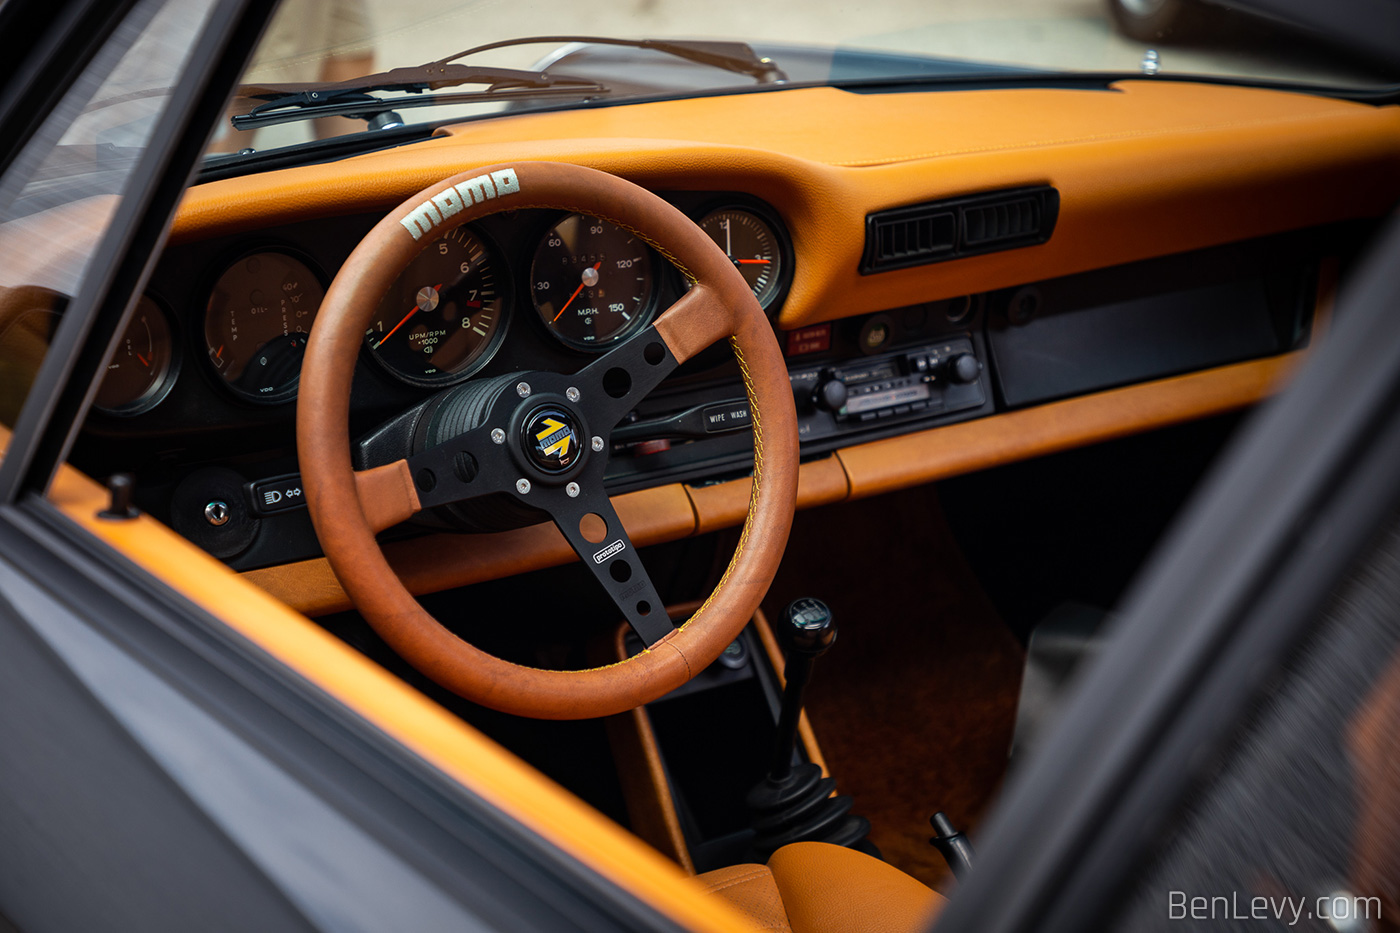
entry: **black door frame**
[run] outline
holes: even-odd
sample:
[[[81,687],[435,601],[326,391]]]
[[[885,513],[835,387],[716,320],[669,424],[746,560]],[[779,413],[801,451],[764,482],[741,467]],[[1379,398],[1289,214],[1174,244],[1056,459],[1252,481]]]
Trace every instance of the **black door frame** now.
[[[179,199],[196,171],[209,129],[222,113],[228,91],[242,71],[275,7],[275,0],[221,0],[215,6],[147,146],[127,184],[111,222],[61,320],[22,409],[0,467],[0,504],[16,502],[25,492],[44,493],[70,449],[98,386],[97,374],[106,361],[154,267]],[[69,87],[96,51],[87,44],[78,46],[91,54],[84,58],[65,59],[69,51],[61,44],[51,52],[69,69],[55,86]],[[141,8],[139,4],[122,2],[112,5],[123,16]],[[115,33],[116,23],[106,18],[99,33]],[[33,63],[36,74],[54,70],[48,63]],[[77,17],[77,29],[89,22],[90,18]],[[17,113],[11,119],[24,122],[26,113]]]
[[[464,909],[462,929],[680,930],[668,917],[453,780],[213,616],[83,530],[43,497],[65,457],[97,388],[98,374],[155,264],[180,198],[196,171],[205,141],[275,6],[275,0],[220,0],[132,178],[39,370],[0,466],[0,570],[30,582],[66,615],[173,689],[193,706],[240,734],[248,744],[449,895]],[[12,800],[0,784],[0,814],[17,805],[53,852],[80,851],[89,828],[56,812],[48,819],[32,819],[45,801]],[[40,628],[17,590],[0,594],[0,635],[26,641]],[[65,773],[64,792],[107,799],[101,758]],[[32,60],[37,73],[62,74],[68,85],[92,56],[73,55],[60,62]],[[186,894],[157,888],[83,893],[85,898],[120,897],[143,903]],[[93,0],[69,5],[95,16],[104,8],[126,16],[141,0]],[[94,729],[111,727],[115,712],[89,695],[84,704]],[[84,752],[83,735],[45,736],[28,738]],[[72,686],[69,677],[37,678],[31,688]],[[273,876],[276,887],[289,892],[306,878]],[[76,12],[56,17],[76,30],[86,21]],[[11,744],[19,768],[30,766],[22,744]],[[356,851],[326,852],[325,860],[356,859]],[[61,42],[44,46],[45,54],[66,55]],[[111,36],[121,16],[113,15],[101,35]],[[9,113],[0,105],[0,134]],[[13,720],[0,715],[0,732]],[[368,885],[359,896],[376,896]]]

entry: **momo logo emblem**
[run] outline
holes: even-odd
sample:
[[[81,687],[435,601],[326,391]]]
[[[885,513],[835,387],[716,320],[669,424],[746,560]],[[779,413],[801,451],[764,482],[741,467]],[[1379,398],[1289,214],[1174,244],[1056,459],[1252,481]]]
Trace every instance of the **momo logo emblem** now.
[[[536,439],[543,455],[549,457],[563,458],[569,455],[570,448],[575,439],[572,429],[563,422],[553,418],[546,417],[543,422],[544,426],[536,434]]]
[[[448,188],[417,206],[400,222],[416,241],[450,217],[471,206],[489,199],[511,195],[520,192],[520,185],[515,169],[504,169],[475,177]]]
[[[522,432],[522,441],[526,452],[534,465],[545,472],[560,473],[570,468],[579,458],[581,451],[577,432],[572,415],[558,408],[547,407],[537,410],[526,419]]]

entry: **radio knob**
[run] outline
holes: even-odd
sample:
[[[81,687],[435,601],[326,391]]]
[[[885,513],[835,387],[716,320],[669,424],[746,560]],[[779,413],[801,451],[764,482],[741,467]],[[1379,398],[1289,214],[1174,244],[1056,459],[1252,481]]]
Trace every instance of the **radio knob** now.
[[[844,382],[837,378],[832,378],[820,384],[814,395],[814,400],[817,405],[832,412],[838,412],[845,405],[848,395],[848,391]]]
[[[972,354],[966,353],[958,353],[946,360],[942,367],[945,378],[950,382],[957,384],[969,384],[977,381],[983,365]]]

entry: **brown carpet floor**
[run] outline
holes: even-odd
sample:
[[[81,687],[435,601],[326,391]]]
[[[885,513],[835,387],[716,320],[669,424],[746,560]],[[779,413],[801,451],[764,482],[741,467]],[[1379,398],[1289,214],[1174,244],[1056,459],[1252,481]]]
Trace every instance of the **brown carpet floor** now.
[[[817,662],[806,706],[839,792],[855,797],[854,811],[872,820],[871,838],[889,862],[938,890],[947,891],[954,882],[941,855],[929,843],[929,817],[940,808],[976,843],[975,829],[1004,777],[1023,663],[1023,649],[995,614],[946,528],[934,489],[927,487],[866,500],[798,513],[786,555],[764,607],[775,622],[786,603],[799,596],[815,596],[830,604],[839,625],[838,642]]]

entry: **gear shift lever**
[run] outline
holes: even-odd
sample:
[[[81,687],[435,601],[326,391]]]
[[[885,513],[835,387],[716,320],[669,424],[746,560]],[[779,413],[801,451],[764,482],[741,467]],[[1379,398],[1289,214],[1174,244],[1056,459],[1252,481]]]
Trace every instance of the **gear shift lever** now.
[[[781,637],[786,643],[786,684],[777,728],[774,752],[767,776],[748,793],[747,802],[754,815],[755,851],[764,860],[782,845],[802,841],[820,841],[859,849],[878,856],[878,850],[865,838],[871,826],[866,818],[849,815],[853,802],[850,797],[832,796],[836,781],[822,777],[820,767],[812,763],[793,765],[804,692],[815,662],[834,642],[837,631],[831,611],[823,602],[812,598],[800,598],[786,608],[780,623]]]
[[[837,630],[831,611],[824,603],[813,598],[801,598],[790,604],[784,612],[783,625],[787,639],[785,673],[786,687],[783,695],[774,754],[768,774],[769,781],[780,783],[786,780],[792,770],[792,760],[796,745],[804,692],[816,659],[826,652],[836,638]]]

